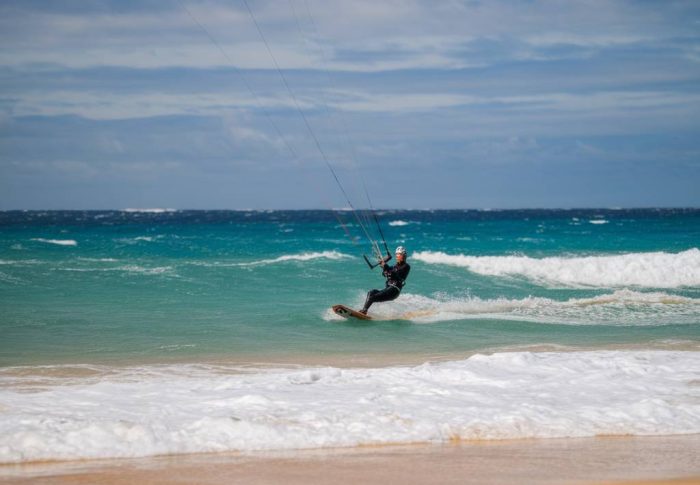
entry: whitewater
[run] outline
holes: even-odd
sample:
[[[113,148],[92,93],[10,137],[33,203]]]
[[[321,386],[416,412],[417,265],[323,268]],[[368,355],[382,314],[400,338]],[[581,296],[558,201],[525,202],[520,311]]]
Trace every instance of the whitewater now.
[[[521,276],[539,284],[590,287],[619,287],[629,286],[659,288],[696,287],[700,285],[700,249],[693,248],[686,251],[675,253],[657,252],[610,255],[532,258],[527,256],[471,256],[463,254],[450,255],[443,252],[419,251],[414,254],[414,259],[432,264],[442,264],[462,267],[479,274],[493,276]]]
[[[291,369],[262,369],[204,365],[144,367],[110,371],[100,368],[81,369],[89,378],[66,377],[45,377],[39,380],[24,378],[22,369],[10,368],[0,372],[2,412],[0,416],[0,463],[42,460],[145,456],[160,454],[309,448],[470,440],[579,437],[585,436],[690,434],[700,432],[700,354],[696,352],[599,351],[595,352],[475,354],[466,360],[397,367],[367,369],[326,367]]]
[[[360,307],[368,290],[385,286],[379,270],[370,270],[362,257],[373,253],[347,211],[185,211],[170,209],[130,209],[111,211],[0,211],[0,463],[151,456],[164,454],[350,447],[369,445],[629,435],[648,436],[700,433],[700,211],[694,209],[505,211],[376,211],[390,247],[406,246],[411,272],[399,299],[371,307],[372,322],[346,321],[329,310],[334,303]]]
[[[529,296],[521,299],[510,299],[506,298],[484,299],[474,296],[439,295],[431,297],[405,292],[400,301],[390,302],[374,310],[374,318],[380,320],[406,320],[416,323],[435,323],[464,320],[516,320],[564,325],[653,326],[695,324],[700,310],[700,299],[681,296],[663,292],[641,292],[627,289],[623,289],[588,298],[573,298],[562,301],[549,298]],[[324,313],[324,319],[331,321],[343,321],[328,308]],[[358,295],[355,301],[357,307],[363,303],[363,295]]]

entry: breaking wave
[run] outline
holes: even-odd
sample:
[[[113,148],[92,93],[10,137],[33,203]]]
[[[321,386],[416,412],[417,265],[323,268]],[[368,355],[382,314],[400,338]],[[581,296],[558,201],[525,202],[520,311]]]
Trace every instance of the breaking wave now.
[[[66,378],[60,368],[7,368],[0,370],[0,463],[141,456],[183,453],[340,447],[423,442],[568,437],[591,437],[601,435],[665,435],[700,433],[700,404],[697,399],[697,377],[700,372],[700,353],[677,351],[592,351],[584,352],[511,352],[488,355],[478,354],[464,360],[399,367],[348,369],[330,367],[289,369],[251,369],[200,364],[140,367],[121,369],[88,369]]]
[[[177,209],[169,208],[126,208],[121,211],[127,213],[142,213],[159,214],[166,213],[177,212]]]
[[[73,240],[65,240],[51,239],[37,238],[33,238],[32,241],[42,242],[42,243],[58,245],[63,246],[76,246],[78,245],[77,241]]]
[[[323,251],[321,252],[307,252],[296,254],[285,255],[270,259],[265,259],[242,263],[234,263],[233,266],[238,266],[247,267],[273,264],[292,261],[307,261],[319,259],[339,260],[352,257],[337,251]]]
[[[408,293],[403,294],[399,300],[375,305],[369,313],[378,320],[408,320],[417,323],[434,323],[446,321],[476,319],[503,320],[572,325],[647,326],[658,326],[696,323],[700,315],[700,299],[674,295],[663,292],[639,292],[623,288],[612,293],[586,298],[574,298],[562,301],[541,297],[483,299],[475,296],[459,297],[450,296],[430,297]],[[323,317],[327,320],[342,320],[329,309]],[[361,304],[361,299],[356,303]]]
[[[526,256],[471,256],[462,254],[450,255],[443,252],[426,251],[414,253],[412,258],[429,264],[440,264],[466,268],[475,273],[490,276],[509,276],[524,277],[536,283],[549,286],[590,287],[619,287],[632,286],[652,288],[700,287],[700,251],[697,247],[677,253],[657,252],[623,254],[619,255],[533,258]]]

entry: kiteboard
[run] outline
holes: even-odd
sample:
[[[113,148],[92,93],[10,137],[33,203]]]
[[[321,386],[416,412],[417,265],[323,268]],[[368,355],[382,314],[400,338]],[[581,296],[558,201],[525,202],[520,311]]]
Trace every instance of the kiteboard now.
[[[333,305],[332,309],[334,313],[344,318],[351,319],[353,318],[361,320],[372,320],[372,317],[369,316],[354,310],[342,304]]]

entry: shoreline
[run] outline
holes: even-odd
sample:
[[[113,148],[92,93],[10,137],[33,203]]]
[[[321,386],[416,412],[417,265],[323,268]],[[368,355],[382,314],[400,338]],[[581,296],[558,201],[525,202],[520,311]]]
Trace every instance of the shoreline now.
[[[700,433],[695,435],[538,439],[491,441],[474,441],[444,444],[424,444],[265,452],[171,455],[143,458],[26,463],[0,466],[0,482],[10,484],[34,484],[99,483],[109,485],[136,483],[156,485],[168,483],[196,483],[214,485],[233,483],[260,484],[266,483],[305,484],[397,483],[414,484],[424,483],[465,484],[588,484],[657,483],[700,484]]]
[[[121,370],[140,367],[159,366],[194,365],[232,367],[239,366],[247,370],[282,368],[332,367],[345,368],[379,368],[397,366],[414,366],[429,363],[465,360],[477,354],[490,355],[500,353],[530,352],[535,353],[557,352],[564,353],[603,351],[671,351],[694,352],[700,351],[700,340],[672,340],[664,339],[656,341],[573,346],[547,343],[499,346],[471,350],[440,352],[371,352],[360,354],[356,352],[342,353],[264,353],[236,355],[223,355],[217,354],[140,358],[129,356],[119,359],[105,359],[94,361],[66,360],[30,363],[0,364],[0,373],[23,375],[34,370],[40,370],[41,375],[55,373],[63,377],[84,376],[87,368],[100,368]],[[71,368],[75,373],[71,375]]]

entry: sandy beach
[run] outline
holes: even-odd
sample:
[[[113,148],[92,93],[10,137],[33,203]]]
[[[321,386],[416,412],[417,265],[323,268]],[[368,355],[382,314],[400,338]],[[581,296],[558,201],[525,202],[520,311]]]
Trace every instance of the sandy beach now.
[[[639,483],[652,484],[669,483],[686,485],[700,483],[700,435],[657,437],[601,437],[597,438],[466,442],[438,445],[420,444],[405,446],[366,447],[285,452],[176,455],[147,458],[41,463],[4,466],[0,468],[0,482],[8,484],[64,484],[68,483],[139,484],[194,483],[211,485],[232,483],[263,484],[269,483],[302,484],[400,483],[405,484],[438,483],[451,484],[586,484]]]

